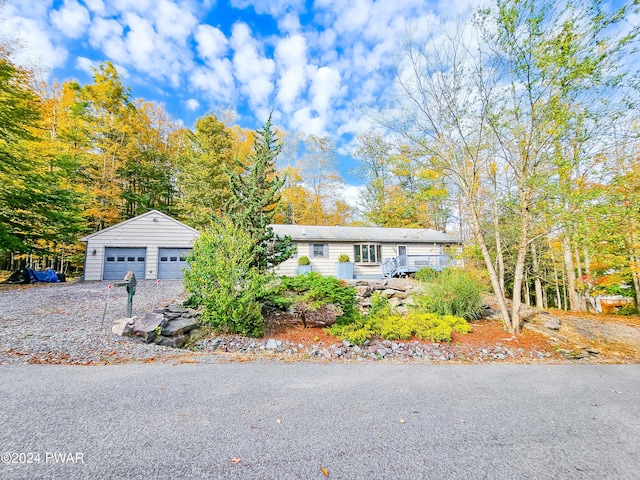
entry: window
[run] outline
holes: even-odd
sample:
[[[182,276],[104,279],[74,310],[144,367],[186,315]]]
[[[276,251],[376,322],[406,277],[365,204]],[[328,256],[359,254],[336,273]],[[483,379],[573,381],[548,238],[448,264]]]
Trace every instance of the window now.
[[[115,258],[113,257],[107,257],[107,262],[111,262],[115,261]]]
[[[328,244],[324,243],[326,244],[310,244],[310,257],[314,258],[317,257],[328,257],[329,255],[328,248]]]
[[[133,262],[135,261],[135,257],[127,257],[127,261],[129,262]]]
[[[164,262],[168,261],[168,257],[164,256],[165,257],[161,257],[161,261]]]
[[[125,261],[125,257],[117,257],[117,261],[119,262],[123,262]]]
[[[177,257],[172,257],[174,256],[170,257],[170,261],[173,262],[177,261]]]
[[[144,262],[145,260],[145,258],[143,257],[138,257],[137,261],[138,260],[140,262]]]
[[[359,245],[354,245],[354,258],[356,263],[382,263],[381,245],[371,244],[361,244]]]

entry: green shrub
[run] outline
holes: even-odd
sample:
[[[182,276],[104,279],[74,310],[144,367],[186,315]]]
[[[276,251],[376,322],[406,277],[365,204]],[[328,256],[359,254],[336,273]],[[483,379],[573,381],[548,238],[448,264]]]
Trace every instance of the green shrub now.
[[[415,273],[415,279],[422,282],[428,282],[432,281],[437,277],[438,273],[436,270],[429,267],[424,267],[420,269]]]
[[[225,329],[232,333],[250,336],[262,336],[264,325],[261,309],[261,301],[265,294],[266,287],[273,279],[272,275],[259,271],[255,264],[252,252],[253,248],[248,234],[237,228],[228,220],[222,220],[200,235],[194,246],[192,254],[188,260],[191,268],[185,271],[184,278],[185,289],[192,294],[188,303],[204,306],[201,321],[212,326],[216,329]]]
[[[632,304],[623,307],[617,310],[616,314],[618,315],[625,316],[629,316],[638,315],[638,311],[636,307]]]
[[[387,315],[381,314],[361,316],[352,323],[345,325],[335,324],[330,329],[331,334],[355,344],[361,344],[375,335],[389,340],[406,340],[414,336],[422,340],[451,342],[451,332],[468,333],[472,330],[470,326],[463,318],[448,315],[442,316],[431,313],[411,312],[405,316],[397,314]]]
[[[434,278],[423,284],[423,294],[415,296],[416,311],[436,313],[440,315],[451,315],[469,320],[478,317],[483,306],[482,294],[485,290],[485,286],[473,276],[459,268],[447,268]]]
[[[292,306],[301,305],[313,310],[332,304],[340,307],[342,314],[338,316],[337,321],[344,323],[352,322],[357,314],[356,287],[350,287],[343,281],[331,276],[325,277],[316,272],[311,272],[305,275],[292,277],[282,277],[278,286],[271,291],[268,298],[271,303],[281,309],[286,309]]]
[[[340,254],[338,258],[338,262],[345,263],[346,263],[350,261],[350,259],[348,255],[343,253],[344,254]]]
[[[308,256],[301,256],[298,258],[298,262],[297,262],[299,266],[303,266],[310,265],[310,258],[309,260]]]

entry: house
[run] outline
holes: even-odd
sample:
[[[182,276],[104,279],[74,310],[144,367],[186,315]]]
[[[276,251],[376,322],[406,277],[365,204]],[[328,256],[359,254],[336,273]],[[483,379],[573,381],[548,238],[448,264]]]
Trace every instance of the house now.
[[[86,244],[84,275],[85,280],[121,280],[128,271],[133,271],[138,279],[177,279],[183,277],[183,268],[187,265],[186,258],[199,234],[198,231],[157,210],[153,210],[143,214],[81,238]]]
[[[297,246],[297,255],[276,267],[276,274],[292,276],[296,274],[299,256],[309,256],[312,270],[324,275],[334,275],[343,278],[370,278],[391,277],[414,272],[426,265],[439,271],[452,263],[444,248],[459,245],[460,241],[454,237],[441,232],[429,229],[364,227],[282,225],[272,225],[273,231],[280,236],[288,235]],[[347,254],[353,267],[353,274],[338,274],[337,265],[340,254]]]

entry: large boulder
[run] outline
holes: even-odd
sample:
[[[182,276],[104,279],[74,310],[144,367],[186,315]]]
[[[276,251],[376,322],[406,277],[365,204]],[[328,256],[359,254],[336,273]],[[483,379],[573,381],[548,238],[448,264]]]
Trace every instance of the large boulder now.
[[[141,317],[137,318],[133,325],[133,333],[143,338],[146,343],[151,343],[159,331],[161,332],[168,322],[169,321],[163,314],[153,313],[147,313]]]
[[[130,336],[133,331],[133,327],[134,323],[137,317],[135,316],[131,318],[125,318],[114,321],[112,327],[112,332],[119,336]]]
[[[199,323],[197,319],[189,318],[179,317],[168,322],[166,326],[162,330],[162,335],[170,337],[172,336],[185,334],[193,330],[199,326]]]

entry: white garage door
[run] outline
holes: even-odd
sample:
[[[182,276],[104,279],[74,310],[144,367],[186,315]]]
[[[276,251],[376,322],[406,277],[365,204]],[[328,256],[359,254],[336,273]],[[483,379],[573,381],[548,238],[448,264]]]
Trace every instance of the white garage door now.
[[[146,248],[126,248],[106,247],[105,254],[103,276],[103,280],[122,280],[128,271],[133,271],[137,279],[141,280],[145,278]]]
[[[158,279],[179,279],[183,278],[183,268],[188,267],[186,259],[190,253],[192,249],[184,248],[159,248]]]

